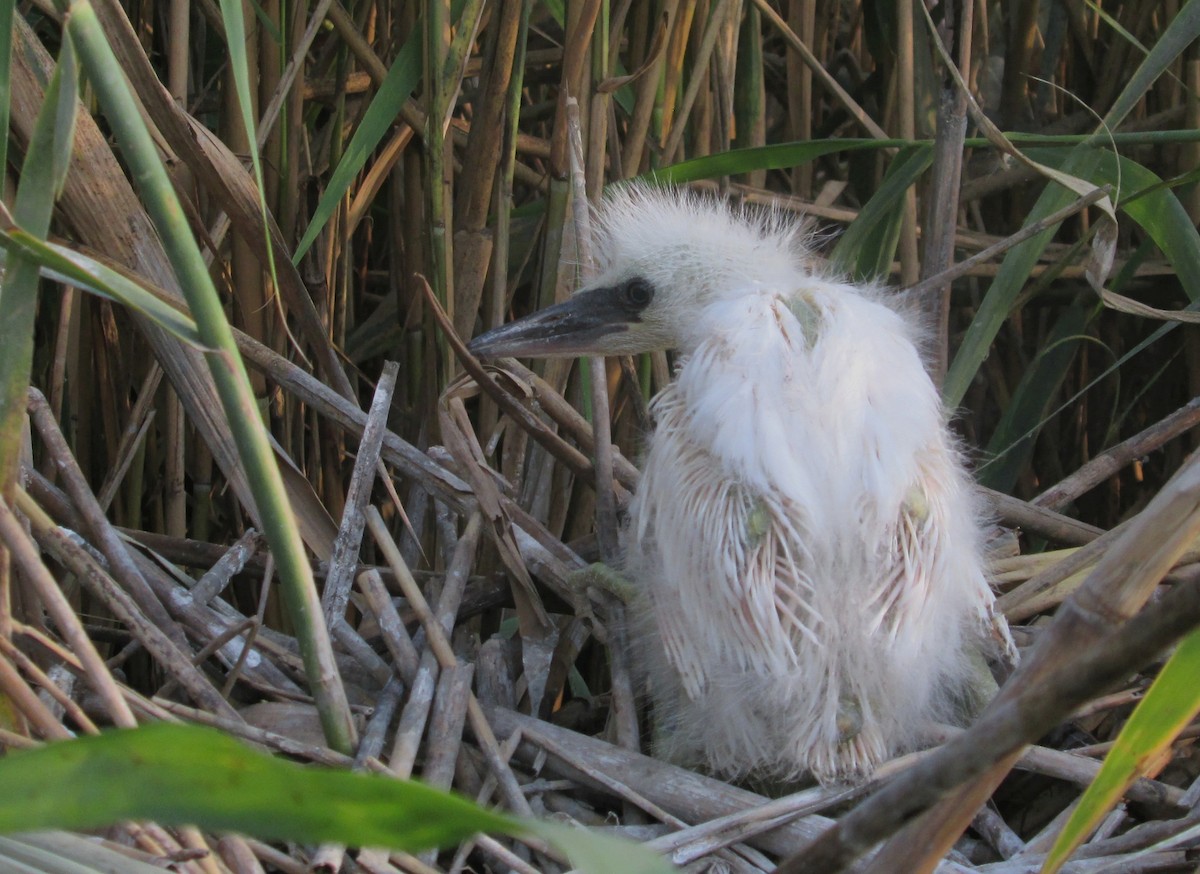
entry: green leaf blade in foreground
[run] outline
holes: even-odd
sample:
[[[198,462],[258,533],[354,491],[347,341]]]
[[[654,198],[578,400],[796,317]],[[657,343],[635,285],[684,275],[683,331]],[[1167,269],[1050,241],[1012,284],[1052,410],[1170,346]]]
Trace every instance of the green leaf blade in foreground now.
[[[18,252],[40,267],[43,274],[53,280],[74,285],[135,310],[177,338],[196,347],[204,348],[195,320],[167,302],[165,294],[157,295],[128,277],[98,261],[68,247],[42,241],[21,229],[14,227],[6,231],[0,229],[0,246],[9,251]]]
[[[392,125],[405,101],[416,87],[422,68],[422,35],[419,30],[413,33],[398,53],[383,82],[366,111],[319,201],[309,225],[293,254],[293,262],[298,264],[332,216],[338,204],[358,172]]]
[[[135,731],[116,731],[11,755],[0,764],[0,782],[7,788],[0,803],[0,833],[48,828],[89,829],[126,819],[150,819],[167,824],[195,824],[215,830],[235,830],[273,839],[315,842],[338,840],[413,850],[452,843],[481,830],[520,831],[516,822],[420,784],[343,771],[305,767],[263,755],[211,729],[164,724],[150,725]]]
[[[132,730],[116,731],[14,753],[0,761],[0,834],[47,829],[94,829],[127,819],[146,819],[169,825],[189,824],[216,831],[235,831],[264,839],[316,843],[331,841],[353,846],[378,846],[413,852],[433,847],[452,845],[483,831],[542,837],[558,846],[577,863],[598,874],[656,874],[670,870],[664,860],[633,844],[558,825],[520,820],[485,810],[464,799],[413,781],[300,765],[257,752],[210,728],[159,723]]]
[[[1200,631],[1195,631],[1181,642],[1122,730],[1099,772],[1082,796],[1074,812],[1048,855],[1042,871],[1051,874],[1059,869],[1073,850],[1080,845],[1133,781],[1146,773],[1148,768],[1200,711],[1200,690],[1195,681],[1200,672]]]

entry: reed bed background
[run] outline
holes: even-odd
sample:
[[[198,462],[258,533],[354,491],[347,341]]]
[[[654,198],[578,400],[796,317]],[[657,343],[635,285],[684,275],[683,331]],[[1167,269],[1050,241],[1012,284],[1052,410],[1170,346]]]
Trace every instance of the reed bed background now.
[[[0,324],[0,743],[11,749],[153,721],[199,722],[296,760],[423,779],[523,817],[559,815],[645,843],[676,862],[741,870],[835,871],[872,852],[868,870],[1037,871],[1173,642],[1183,639],[1131,754],[1139,781],[1109,778],[1109,798],[1083,804],[1103,820],[1063,870],[1193,871],[1200,794],[1194,678],[1200,485],[1189,461],[1200,416],[1194,302],[1199,294],[1200,3],[969,3],[633,0],[249,3],[26,0],[1,11],[0,116],[8,119]],[[907,293],[931,324],[930,360],[994,511],[993,573],[1026,658],[1018,676],[968,734],[950,730],[937,753],[900,758],[865,787],[808,790],[776,801],[641,756],[647,727],[621,633],[622,607],[575,572],[610,554],[619,512],[633,489],[647,400],[669,380],[671,359],[480,365],[464,354],[461,340],[570,294],[580,261],[569,220],[572,198],[600,199],[607,184],[644,176],[806,216],[820,254],[841,272]],[[362,825],[397,809],[397,797],[338,816],[362,788],[295,788],[321,816],[242,809],[219,767],[187,771],[189,742],[172,736],[94,754],[123,772],[55,770],[51,759],[26,773],[43,802],[0,801],[0,830],[147,819],[245,831],[249,840],[142,823],[114,827],[107,850],[196,870],[566,870],[559,852],[538,839],[463,838],[496,824],[448,807],[434,817],[448,829],[412,842]],[[58,832],[39,850],[65,860],[78,844]],[[609,864],[635,871],[642,858],[613,851]]]

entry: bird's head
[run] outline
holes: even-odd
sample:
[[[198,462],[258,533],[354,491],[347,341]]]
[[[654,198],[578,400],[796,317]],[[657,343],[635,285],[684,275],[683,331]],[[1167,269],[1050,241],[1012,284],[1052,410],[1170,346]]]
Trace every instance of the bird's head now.
[[[567,300],[476,337],[468,348],[480,357],[518,356],[559,357],[589,354],[618,355],[673,348],[689,351],[703,337],[705,308],[718,300],[762,290],[785,291],[807,272],[801,225],[773,213],[756,214],[736,209],[719,200],[686,190],[627,185],[612,193],[596,213],[598,275]]]

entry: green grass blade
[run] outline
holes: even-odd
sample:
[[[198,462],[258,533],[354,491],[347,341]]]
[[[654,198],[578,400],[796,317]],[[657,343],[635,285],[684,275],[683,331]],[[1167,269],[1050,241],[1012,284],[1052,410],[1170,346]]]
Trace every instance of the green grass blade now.
[[[757,170],[774,170],[789,169],[827,155],[837,153],[888,148],[901,148],[914,145],[911,141],[899,139],[839,139],[804,141],[733,150],[687,160],[656,170],[642,177],[651,182],[679,184],[698,180],[750,173]]]
[[[355,731],[321,611],[312,573],[276,461],[220,298],[126,80],[95,13],[88,0],[78,0],[71,5],[66,32],[75,42],[86,72],[160,236],[206,346],[215,350],[206,357],[257,506],[258,516],[277,564],[284,601],[295,631],[306,672],[328,742],[335,749],[348,754],[354,747]]]
[[[1183,289],[1190,299],[1195,300],[1200,296],[1200,234],[1172,189],[1157,175],[1131,158],[1098,148],[1094,150],[1089,179],[1098,185],[1120,186],[1118,209],[1134,221],[1151,237],[1178,274]],[[1062,163],[1065,156],[1056,149],[1034,149],[1029,152],[1037,160],[1051,166]]]
[[[65,40],[38,115],[22,168],[12,215],[33,237],[44,238],[48,233],[56,195],[65,180],[74,130],[78,83],[74,51],[69,40]],[[37,263],[22,255],[10,253],[4,260],[0,285],[0,398],[0,493],[7,494],[16,469],[33,358],[35,321],[39,280]]]
[[[1125,194],[1118,202],[1119,211],[1135,221],[1160,249],[1178,273],[1182,287],[1194,301],[1200,293],[1200,235],[1173,191],[1156,175],[1132,159],[1096,148],[1090,180],[1098,185],[1120,186]],[[978,468],[980,481],[992,488],[1005,491],[1011,487],[1029,455],[1037,432],[1047,421],[1049,404],[1062,381],[1073,356],[1073,350],[1061,345],[1067,338],[1081,334],[1090,318],[1080,319],[1081,311],[1072,308],[1054,328],[1052,341],[1022,379],[988,444],[987,454],[990,459]],[[1030,158],[1052,167],[1064,164],[1068,154],[1052,148],[1028,149]],[[1119,366],[1119,362],[1101,375],[1107,375]]]
[[[1058,318],[1043,349],[1023,374],[995,429],[984,453],[988,460],[976,467],[976,474],[980,483],[990,488],[1007,493],[1013,488],[1032,453],[1037,435],[1048,419],[1049,406],[1057,395],[1080,345],[1087,338],[1084,332],[1100,306],[1075,303]]]
[[[11,57],[14,2],[0,3],[0,167],[7,167],[8,134],[11,111]]]
[[[1152,49],[1133,75],[1104,118],[1104,127],[1111,129],[1118,127],[1125,117],[1142,98],[1153,83],[1188,47],[1200,37],[1200,0],[1189,0],[1162,33]]]
[[[254,146],[256,142],[256,120],[253,110],[254,104],[251,92],[249,65],[246,50],[246,33],[241,0],[219,0],[225,32],[231,70],[233,74],[241,118],[247,141],[251,145],[249,152],[255,180],[266,249],[268,267],[273,287],[278,287],[271,242],[270,225],[265,197],[265,187],[259,150]],[[274,41],[280,42],[278,31],[272,27]]]
[[[264,838],[309,843],[339,840],[358,845],[377,845],[413,850],[448,844],[484,830],[516,831],[516,822],[420,784],[343,771],[303,767],[259,753],[212,729],[159,723],[133,731],[115,731],[11,755],[0,763],[0,781],[7,787],[0,802],[0,833],[50,828],[92,829],[125,819],[152,819],[164,824],[192,824],[216,830],[235,830]]]
[[[0,761],[0,834],[47,829],[95,829],[128,819],[146,819],[169,825],[192,825],[215,831],[235,831],[264,839],[305,843],[336,842],[352,846],[378,846],[411,852],[456,844],[479,832],[536,835],[554,843],[584,869],[597,874],[653,874],[670,870],[663,860],[635,845],[576,829],[504,816],[423,784],[371,774],[303,766],[258,752],[210,728],[159,723],[133,730],[115,731],[14,753]]]
[[[930,146],[909,146],[901,150],[892,161],[879,188],[838,240],[831,255],[831,261],[837,270],[859,280],[882,280],[886,278],[895,255],[903,218],[904,194],[931,163],[933,152]]]
[[[977,371],[989,352],[993,341],[1004,323],[1040,256],[1056,231],[1057,224],[1013,248],[1005,257],[964,337],[947,373],[943,389],[944,400],[950,409],[958,407]],[[1074,192],[1053,183],[1045,189],[1026,218],[1026,223],[1033,223],[1067,206],[1074,199]],[[1099,150],[1078,147],[1067,154],[1061,166],[1062,171],[1076,177],[1091,179],[1099,160]]]
[[[43,241],[17,227],[0,232],[0,245],[9,251],[18,252],[39,266],[43,275],[56,281],[74,285],[139,312],[182,341],[198,347],[203,346],[196,324],[189,316],[164,301],[163,296],[155,294],[125,275],[75,250]]]
[[[307,228],[293,255],[293,263],[298,263],[333,215],[341,199],[368,158],[381,141],[395,120],[404,102],[411,94],[419,81],[422,69],[422,33],[418,28],[409,38],[395,58],[378,92],[373,98],[324,190]]]
[[[1058,871],[1072,851],[1080,845],[1133,781],[1147,772],[1149,768],[1171,744],[1180,732],[1200,711],[1200,691],[1195,678],[1200,675],[1200,631],[1196,631],[1182,641],[1122,730],[1100,771],[1084,793],[1049,854],[1042,870],[1048,874]]]
[[[1131,218],[1151,237],[1175,270],[1185,293],[1192,300],[1200,299],[1200,234],[1173,190],[1165,186],[1158,176],[1140,164],[1124,156],[1115,156],[1106,152],[1099,171],[1115,177],[1118,164],[1125,189],[1130,193],[1120,201],[1120,209]]]

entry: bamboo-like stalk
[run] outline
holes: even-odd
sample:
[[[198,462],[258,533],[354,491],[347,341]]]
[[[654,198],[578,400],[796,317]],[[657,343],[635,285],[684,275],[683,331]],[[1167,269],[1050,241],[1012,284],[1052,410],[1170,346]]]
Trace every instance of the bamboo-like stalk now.
[[[272,453],[249,388],[248,380],[218,297],[199,254],[151,140],[93,10],[84,0],[72,4],[69,30],[112,126],[124,148],[124,155],[141,185],[143,197],[154,218],[205,342],[215,351],[209,358],[212,375],[224,405],[257,500],[262,523],[275,552],[283,588],[327,739],[333,748],[348,753],[354,744],[354,731],[340,677],[333,662],[328,633],[320,619],[320,609],[312,577]]]

